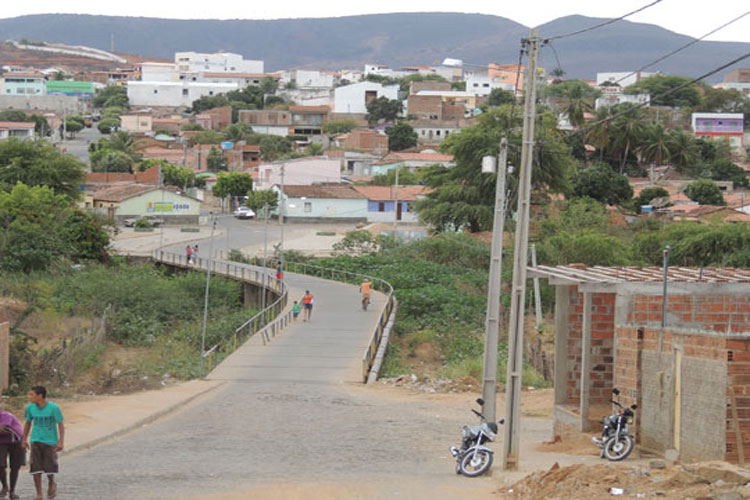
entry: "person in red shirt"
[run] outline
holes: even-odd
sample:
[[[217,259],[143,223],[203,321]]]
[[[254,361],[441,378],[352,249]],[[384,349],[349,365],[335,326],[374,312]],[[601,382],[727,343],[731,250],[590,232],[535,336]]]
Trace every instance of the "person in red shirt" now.
[[[303,305],[304,309],[305,317],[303,321],[309,321],[310,319],[314,301],[314,295],[309,292],[311,291],[306,290],[302,300]]]

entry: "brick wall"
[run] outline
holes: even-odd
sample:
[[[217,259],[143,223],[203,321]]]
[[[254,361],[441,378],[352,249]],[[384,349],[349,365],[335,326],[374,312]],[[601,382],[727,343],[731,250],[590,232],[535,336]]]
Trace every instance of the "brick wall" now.
[[[613,374],[613,351],[615,300],[615,293],[592,293],[592,306],[591,375],[590,404],[606,404],[609,399],[612,386]],[[567,398],[569,404],[579,404],[580,400],[581,356],[583,317],[583,294],[578,292],[577,287],[570,287],[569,317]]]
[[[750,301],[746,295],[722,295],[686,294],[684,295],[669,295],[667,306],[667,325],[682,328],[691,328],[721,332],[750,332]],[[658,295],[634,295],[631,300],[627,318],[629,324],[643,325],[650,324],[660,324],[662,317],[662,297]]]
[[[739,462],[738,441],[733,418],[731,393],[734,392],[737,414],[745,460],[750,461],[750,339],[738,338],[726,340],[727,382],[726,394],[727,398],[726,415],[726,453],[725,460],[735,463]]]

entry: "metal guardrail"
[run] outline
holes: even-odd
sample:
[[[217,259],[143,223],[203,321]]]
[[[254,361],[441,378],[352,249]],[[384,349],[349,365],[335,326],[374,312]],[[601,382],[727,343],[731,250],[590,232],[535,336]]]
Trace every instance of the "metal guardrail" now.
[[[226,261],[199,257],[193,257],[192,262],[188,264],[186,255],[160,250],[155,250],[152,255],[153,260],[157,262],[187,269],[206,270],[210,262],[212,273],[226,277],[233,278],[241,282],[265,287],[266,294],[269,290],[278,297],[265,308],[247,320],[234,331],[232,336],[203,354],[207,359],[210,373],[213,366],[213,357],[219,352],[231,352],[248,339],[254,335],[260,333],[264,346],[288,324],[291,318],[291,311],[282,314],[288,303],[288,286],[282,281],[277,279],[272,273],[258,269],[254,269]],[[228,343],[231,343],[232,349],[226,349]]]
[[[362,374],[363,382],[367,383],[369,375],[375,361],[380,343],[394,307],[395,299],[393,293],[393,286],[385,280],[377,277],[330,268],[326,268],[305,263],[287,262],[285,272],[289,272],[322,278],[334,281],[360,285],[364,278],[372,281],[374,290],[380,291],[386,295],[386,306],[382,311],[372,337],[362,357]],[[253,257],[243,254],[239,254],[249,264],[262,266],[257,257]],[[228,255],[223,250],[217,253],[226,259]],[[268,259],[271,264],[275,259]]]

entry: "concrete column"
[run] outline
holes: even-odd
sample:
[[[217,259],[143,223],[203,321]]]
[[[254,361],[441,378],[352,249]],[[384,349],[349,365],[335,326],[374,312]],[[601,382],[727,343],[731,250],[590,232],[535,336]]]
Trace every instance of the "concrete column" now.
[[[569,312],[569,302],[570,286],[564,285],[556,285],[555,312],[555,347],[554,370],[554,402],[558,405],[568,403],[567,387],[568,365]]]
[[[251,307],[256,306],[261,303],[259,299],[260,297],[259,289],[260,288],[248,283],[243,283],[243,303],[245,307]]]
[[[591,292],[583,292],[583,299],[582,337],[581,356],[580,402],[581,427],[581,431],[587,431],[589,426],[589,402],[591,363],[592,312],[592,296]]]
[[[9,386],[9,344],[10,342],[9,323],[5,322],[0,324],[0,392],[6,390]]]

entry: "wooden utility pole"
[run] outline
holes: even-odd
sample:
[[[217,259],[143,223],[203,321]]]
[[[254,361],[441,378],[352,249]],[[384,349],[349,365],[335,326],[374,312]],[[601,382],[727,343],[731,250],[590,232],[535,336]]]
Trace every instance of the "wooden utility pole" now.
[[[496,192],[494,212],[492,240],[487,302],[485,343],[484,352],[483,375],[483,387],[482,396],[484,401],[482,412],[488,421],[496,421],[496,398],[498,350],[498,339],[500,327],[502,263],[503,238],[506,207],[505,198],[507,151],[507,138],[503,137],[501,141],[499,155],[496,170]]]
[[[520,434],[520,414],[523,362],[525,293],[526,289],[528,253],[528,235],[530,212],[530,202],[536,108],[537,67],[539,44],[539,29],[533,28],[527,41],[528,51],[528,65],[524,82],[525,86],[525,99],[521,162],[519,176],[517,215],[517,223],[515,236],[513,281],[511,301],[506,387],[506,420],[504,428],[503,457],[503,469],[514,470],[518,469]]]

